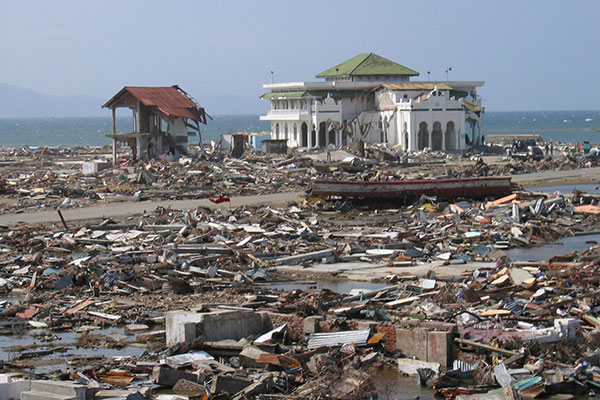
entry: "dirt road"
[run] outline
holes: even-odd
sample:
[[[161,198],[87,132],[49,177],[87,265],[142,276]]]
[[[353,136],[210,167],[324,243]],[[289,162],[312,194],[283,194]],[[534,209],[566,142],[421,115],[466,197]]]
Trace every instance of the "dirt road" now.
[[[582,184],[595,184],[600,183],[600,167],[595,167],[591,168],[583,168],[572,170],[548,171],[544,171],[526,174],[512,176],[512,181],[524,187],[533,186],[550,186],[559,185]]]
[[[191,209],[199,207],[235,207],[244,205],[281,204],[291,201],[301,201],[305,192],[297,191],[270,194],[235,197],[231,199],[231,203],[226,203],[215,205],[207,199],[191,200],[181,200],[113,203],[106,205],[82,208],[66,209],[62,211],[66,221],[73,221],[95,219],[106,217],[121,217],[132,215],[141,214],[146,211],[151,211],[158,207],[170,207],[174,209]],[[560,171],[546,171],[512,176],[512,181],[524,187],[571,184],[600,183],[600,167]],[[0,225],[13,226],[21,224],[48,223],[61,223],[56,210],[28,213],[0,215]]]
[[[304,193],[303,191],[270,194],[233,197],[229,203],[214,204],[207,199],[191,200],[177,200],[113,203],[105,205],[81,208],[65,209],[61,210],[67,223],[80,220],[98,219],[104,217],[122,217],[130,215],[142,214],[146,211],[152,211],[157,207],[177,209],[193,209],[199,207],[221,208],[241,206],[245,205],[252,206],[269,204],[274,205],[301,200]],[[12,226],[22,224],[47,223],[62,223],[56,210],[16,214],[0,215],[0,225]]]

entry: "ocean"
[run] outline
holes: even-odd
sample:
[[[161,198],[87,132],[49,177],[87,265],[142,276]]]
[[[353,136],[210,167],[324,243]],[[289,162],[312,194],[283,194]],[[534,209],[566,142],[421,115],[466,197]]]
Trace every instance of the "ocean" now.
[[[80,145],[101,146],[110,144],[111,140],[104,135],[112,130],[111,116],[101,117],[56,118],[0,118],[0,147],[45,146],[71,146]],[[600,144],[600,111],[529,111],[525,112],[487,112],[483,121],[482,131],[484,135],[501,134],[540,134],[544,140],[554,140],[562,142],[588,141],[593,144]],[[260,132],[270,130],[270,122],[259,120],[259,115],[217,115],[201,128],[204,141],[214,140],[224,133],[243,131]],[[130,131],[132,123],[129,116],[119,116],[117,120],[117,131],[122,132]],[[197,136],[189,138],[191,143],[198,140]]]

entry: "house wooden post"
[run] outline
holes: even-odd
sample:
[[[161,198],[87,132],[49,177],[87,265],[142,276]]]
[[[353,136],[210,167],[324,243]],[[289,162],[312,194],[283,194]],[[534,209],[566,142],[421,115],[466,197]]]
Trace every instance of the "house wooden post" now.
[[[113,137],[112,142],[112,149],[113,165],[117,165],[117,148],[116,139],[117,138]],[[114,136],[116,133],[116,110],[114,104],[111,108],[112,112],[112,132]]]
[[[132,107],[132,132],[136,132],[136,112],[135,108]]]
[[[141,103],[138,99],[137,104],[136,129],[136,150],[137,158],[140,160],[144,159],[144,149],[143,149],[141,136],[139,135],[141,132]]]

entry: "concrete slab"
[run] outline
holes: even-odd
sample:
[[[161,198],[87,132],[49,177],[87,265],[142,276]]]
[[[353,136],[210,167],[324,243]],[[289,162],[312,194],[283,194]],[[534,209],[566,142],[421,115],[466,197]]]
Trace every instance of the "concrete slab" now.
[[[356,281],[364,281],[369,282],[382,280],[391,275],[413,275],[419,277],[427,276],[431,272],[435,273],[435,276],[442,277],[459,276],[466,271],[472,271],[483,268],[493,268],[496,263],[488,262],[474,262],[466,264],[448,265],[443,265],[443,260],[430,263],[425,263],[412,266],[391,266],[385,263],[352,262],[327,264],[317,263],[305,267],[296,265],[289,265],[277,267],[279,270],[289,272],[318,273],[334,273],[349,280]]]
[[[417,369],[424,368],[432,369],[438,375],[440,371],[440,365],[437,363],[428,362],[424,361],[407,358],[402,358],[397,360],[397,363],[399,371],[408,375],[413,376],[418,375]]]

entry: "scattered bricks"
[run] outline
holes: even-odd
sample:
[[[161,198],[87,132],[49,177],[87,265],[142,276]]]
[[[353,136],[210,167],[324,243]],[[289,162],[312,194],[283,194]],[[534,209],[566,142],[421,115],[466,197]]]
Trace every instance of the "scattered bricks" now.
[[[179,380],[184,379],[192,382],[199,383],[203,383],[206,379],[206,374],[189,372],[178,370],[173,369],[166,367],[155,367],[153,370],[153,377],[154,383],[164,386],[173,387]]]
[[[304,319],[298,315],[290,314],[285,314],[269,312],[265,312],[266,316],[267,316],[271,326],[280,326],[287,323],[287,336],[290,340],[294,341],[298,341],[304,339]]]
[[[188,395],[201,395],[205,394],[205,390],[203,385],[201,384],[184,379],[179,379],[173,387],[173,393],[177,394]]]
[[[304,335],[308,335],[314,333],[318,333],[320,330],[320,322],[324,320],[324,318],[320,316],[311,316],[306,318],[305,317],[303,324],[303,331]]]
[[[396,327],[390,324],[377,324],[374,330],[378,333],[383,333],[384,335],[383,341],[383,345],[386,350],[390,352],[396,352],[397,348],[396,337]]]
[[[211,393],[217,394],[223,392],[225,392],[231,395],[235,394],[243,390],[252,384],[253,380],[233,376],[223,375],[217,375],[213,380],[211,387]]]

